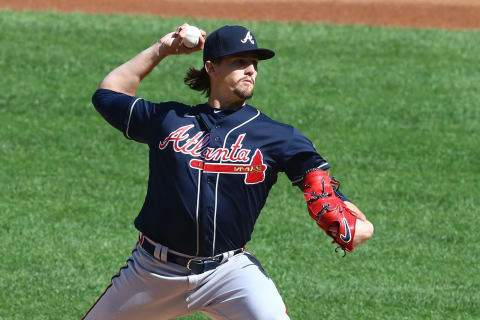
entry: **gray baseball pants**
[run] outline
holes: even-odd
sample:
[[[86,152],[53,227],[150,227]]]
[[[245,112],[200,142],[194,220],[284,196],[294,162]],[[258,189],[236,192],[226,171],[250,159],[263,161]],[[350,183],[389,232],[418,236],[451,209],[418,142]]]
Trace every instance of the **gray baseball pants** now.
[[[139,319],[146,320],[172,319],[200,311],[212,319],[289,319],[285,305],[273,282],[264,271],[260,264],[251,254],[244,252],[231,257],[215,269],[196,275],[191,273],[184,267],[168,262],[164,262],[152,256],[137,244],[125,267],[113,278],[111,284],[88,312],[84,319],[107,320]]]

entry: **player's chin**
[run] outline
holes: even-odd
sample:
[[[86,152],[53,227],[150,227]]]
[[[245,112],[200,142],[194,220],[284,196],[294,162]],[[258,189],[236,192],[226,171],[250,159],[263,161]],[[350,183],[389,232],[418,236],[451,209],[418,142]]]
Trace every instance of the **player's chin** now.
[[[240,99],[247,100],[253,97],[254,92],[254,88],[252,84],[251,86],[244,86],[235,88],[234,92]]]

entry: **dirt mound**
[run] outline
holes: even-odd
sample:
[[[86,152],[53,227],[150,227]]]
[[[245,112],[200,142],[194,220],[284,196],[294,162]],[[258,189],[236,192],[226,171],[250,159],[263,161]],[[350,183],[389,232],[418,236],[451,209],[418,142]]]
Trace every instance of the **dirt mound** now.
[[[144,13],[152,15],[251,20],[322,22],[342,24],[379,25],[386,26],[401,26],[454,29],[480,29],[480,0],[474,0],[162,0],[106,0],[102,1],[90,0],[0,0],[0,7],[18,10],[24,9],[70,11],[113,13]]]

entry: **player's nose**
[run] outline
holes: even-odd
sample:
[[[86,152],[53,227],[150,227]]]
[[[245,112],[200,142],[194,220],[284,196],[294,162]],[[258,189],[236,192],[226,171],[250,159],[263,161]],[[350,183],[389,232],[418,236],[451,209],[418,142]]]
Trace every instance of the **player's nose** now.
[[[254,63],[252,62],[253,63],[249,63],[245,69],[245,74],[248,75],[252,75],[256,73],[256,67]]]

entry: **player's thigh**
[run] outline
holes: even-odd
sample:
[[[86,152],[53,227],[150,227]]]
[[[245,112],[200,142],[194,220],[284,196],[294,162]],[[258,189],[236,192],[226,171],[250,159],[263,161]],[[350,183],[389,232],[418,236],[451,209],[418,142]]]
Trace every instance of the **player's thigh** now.
[[[121,269],[119,273],[112,278],[112,283],[102,295],[87,314],[84,319],[106,320],[109,319],[121,320],[126,319],[138,319],[147,320],[170,319],[187,313],[184,293],[187,289],[186,281],[187,277],[181,276],[171,276],[171,270],[167,270],[168,266],[162,263],[156,261],[141,249],[137,249],[127,261],[127,265]]]
[[[288,319],[286,307],[273,281],[266,273],[258,261],[252,256],[248,254],[244,254],[237,258],[235,256],[228,267],[220,270],[219,274],[213,275],[219,280],[215,282],[215,295],[210,303],[201,311],[213,319]]]
[[[97,320],[110,319],[125,319],[137,308],[131,300],[130,302],[131,297],[142,290],[139,280],[132,271],[136,268],[135,264],[131,258],[127,261],[127,265],[121,268],[120,272],[112,278],[111,283],[89,311],[84,319],[90,320],[93,319]],[[137,300],[137,305],[140,303]]]

